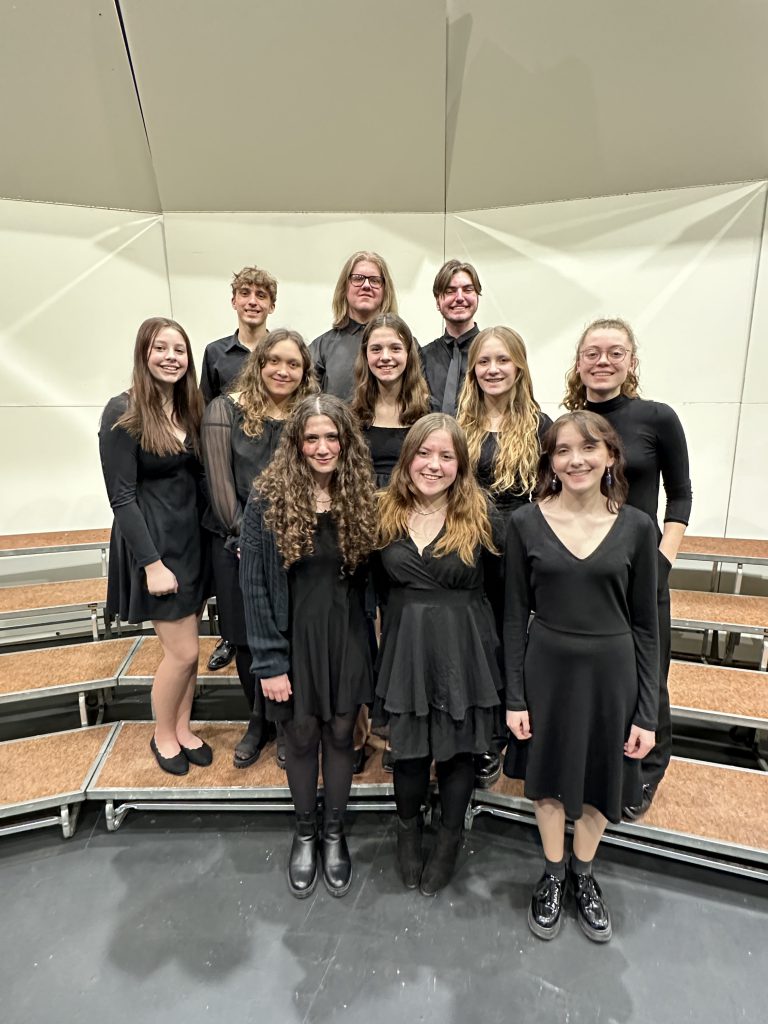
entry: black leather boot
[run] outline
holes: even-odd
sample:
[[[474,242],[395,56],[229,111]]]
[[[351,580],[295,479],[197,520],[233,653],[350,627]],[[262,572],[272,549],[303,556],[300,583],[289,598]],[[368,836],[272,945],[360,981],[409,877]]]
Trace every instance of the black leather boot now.
[[[422,838],[423,826],[421,814],[409,819],[397,818],[397,860],[403,882],[408,889],[414,889],[418,887],[423,869]]]
[[[346,839],[344,834],[342,814],[335,808],[326,812],[322,843],[323,871],[323,880],[327,890],[334,897],[344,896],[350,888],[352,875],[352,869],[351,860]]]
[[[433,896],[448,884],[454,873],[460,845],[462,832],[461,828],[449,829],[441,823],[438,828],[435,844],[423,870],[419,888],[421,893],[426,896]]]
[[[296,827],[289,856],[287,873],[289,889],[295,897],[301,899],[310,896],[314,891],[317,881],[317,854],[318,836],[315,812],[309,812],[296,815]]]

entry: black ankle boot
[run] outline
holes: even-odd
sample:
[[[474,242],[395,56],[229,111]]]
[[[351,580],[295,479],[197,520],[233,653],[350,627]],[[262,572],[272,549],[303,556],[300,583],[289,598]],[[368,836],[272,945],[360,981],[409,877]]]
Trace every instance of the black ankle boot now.
[[[420,814],[410,819],[397,818],[397,861],[403,881],[407,889],[415,889],[419,884],[423,868],[422,839],[423,822]]]
[[[433,896],[448,884],[454,873],[460,845],[462,832],[461,828],[449,829],[441,823],[438,828],[435,844],[424,868],[419,889],[424,896]]]
[[[351,885],[352,869],[351,860],[346,839],[344,833],[342,816],[338,809],[333,809],[326,814],[322,843],[323,871],[323,880],[327,890],[333,897],[341,897],[347,893]]]
[[[296,815],[296,827],[289,856],[287,873],[289,889],[296,898],[306,898],[313,893],[317,880],[317,850],[318,838],[315,812]]]

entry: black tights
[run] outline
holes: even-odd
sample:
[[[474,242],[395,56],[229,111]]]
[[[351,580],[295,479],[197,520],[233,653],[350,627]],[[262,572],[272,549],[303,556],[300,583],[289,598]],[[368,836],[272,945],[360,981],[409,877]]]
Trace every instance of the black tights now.
[[[286,766],[289,786],[297,815],[314,812],[317,800],[318,772],[318,750],[321,754],[326,809],[337,809],[342,815],[346,807],[351,786],[354,753],[353,744],[353,731],[357,713],[357,709],[349,713],[335,716],[328,723],[314,717],[307,717],[299,722],[292,721],[285,723]]]
[[[262,724],[262,733],[265,726],[265,700],[260,686],[251,671],[251,654],[248,646],[242,645],[237,645],[235,662],[239,679],[248,704],[252,728],[259,720]]]
[[[448,828],[454,830],[462,826],[475,783],[473,754],[459,753],[448,760],[435,762],[443,823]],[[430,775],[431,757],[397,760],[394,767],[394,785],[397,813],[401,819],[411,819],[417,815],[426,798]]]

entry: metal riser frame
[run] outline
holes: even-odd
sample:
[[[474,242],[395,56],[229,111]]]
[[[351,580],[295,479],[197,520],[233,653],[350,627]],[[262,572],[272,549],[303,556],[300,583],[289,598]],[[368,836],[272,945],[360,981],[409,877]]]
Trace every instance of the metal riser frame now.
[[[25,832],[55,826],[61,826],[64,838],[71,838],[74,833],[82,804],[76,803],[71,805],[67,804],[60,805],[59,814],[40,818],[28,819],[15,823],[0,826],[0,836]]]

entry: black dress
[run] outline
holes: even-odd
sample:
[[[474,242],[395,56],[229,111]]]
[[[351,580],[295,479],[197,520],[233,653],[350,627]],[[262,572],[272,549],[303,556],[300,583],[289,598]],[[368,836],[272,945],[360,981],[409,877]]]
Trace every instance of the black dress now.
[[[387,486],[392,472],[398,460],[404,439],[410,429],[408,426],[394,427],[381,427],[373,425],[361,428],[363,435],[369,447],[374,470],[376,485],[379,489]]]
[[[124,393],[111,399],[105,408],[99,430],[99,449],[107,492],[115,517],[111,533],[107,601],[107,614],[133,624],[150,620],[174,621],[199,612],[206,595],[204,564],[200,525],[202,507],[201,490],[202,467],[192,448],[187,445],[182,453],[160,456],[146,451],[122,427],[112,428],[128,407],[128,395]],[[144,567],[160,559],[175,575],[179,586],[178,593],[152,597],[147,588]]]
[[[267,718],[274,721],[301,720],[309,715],[328,722],[335,715],[356,712],[359,706],[373,700],[373,677],[364,604],[365,573],[362,569],[351,575],[344,571],[333,518],[328,512],[317,516],[313,553],[294,563],[288,570],[290,661],[289,675],[294,696],[287,702],[267,701]]]
[[[472,566],[465,565],[455,552],[436,558],[432,552],[443,531],[420,553],[410,537],[393,542],[380,553],[381,569],[388,583],[388,600],[382,612],[382,635],[377,666],[375,722],[389,725],[394,759],[422,758],[429,755],[442,762],[459,753],[482,753],[491,749],[500,688],[499,646],[491,608],[484,591],[482,551],[478,548]]]
[[[580,818],[585,803],[595,807],[612,822],[620,822],[623,806],[639,802],[642,784],[641,761],[624,757],[623,747],[632,724],[651,730],[655,729],[658,697],[658,631],[656,605],[656,539],[652,523],[644,513],[625,505],[619,512],[607,535],[587,558],[577,558],[559,539],[537,505],[530,505],[511,516],[505,555],[506,595],[504,619],[504,653],[507,682],[506,703],[508,710],[529,710],[532,738],[523,742],[510,738],[504,767],[507,775],[525,778],[525,795],[532,800],[548,798],[561,801],[569,818]],[[529,612],[535,615],[528,630]]]

